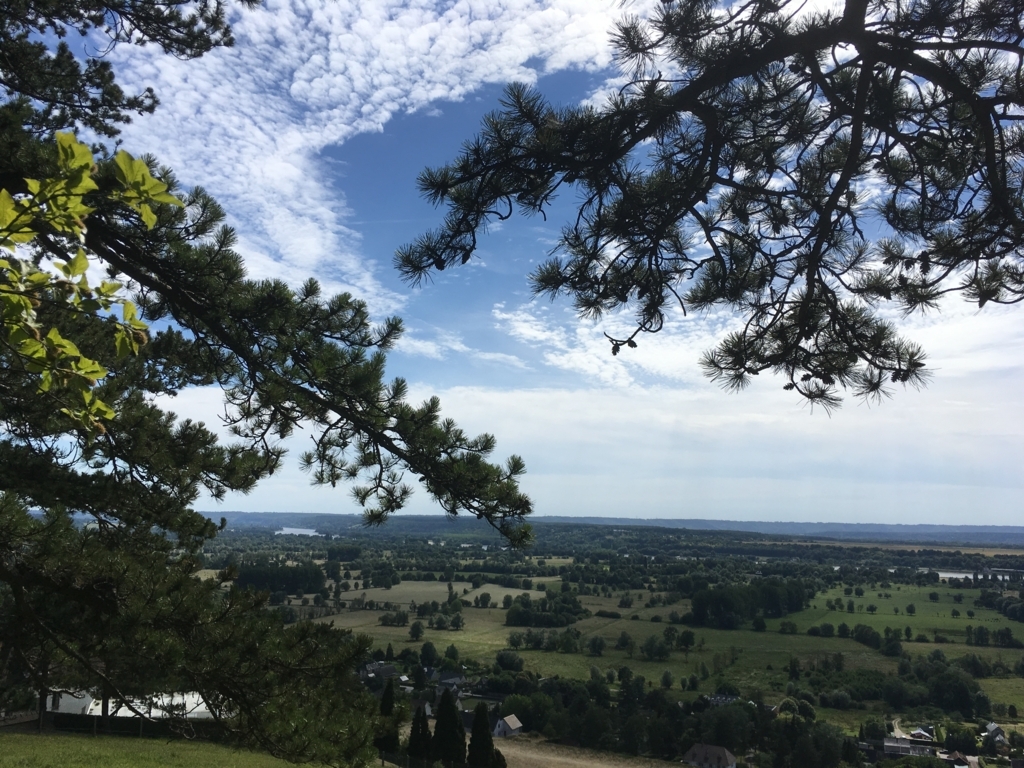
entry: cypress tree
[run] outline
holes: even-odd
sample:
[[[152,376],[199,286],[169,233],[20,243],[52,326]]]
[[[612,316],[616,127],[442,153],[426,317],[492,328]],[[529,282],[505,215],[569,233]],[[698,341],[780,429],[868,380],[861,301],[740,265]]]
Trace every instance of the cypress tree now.
[[[427,717],[424,707],[418,707],[413,719],[408,748],[409,757],[420,760],[429,760],[431,747],[431,734]]]
[[[465,734],[460,715],[456,707],[455,700],[450,689],[445,689],[438,707],[433,737],[431,745],[431,758],[453,764],[464,764],[466,759],[466,749]]]
[[[494,751],[493,740],[489,724],[489,716],[486,704],[482,702],[475,707],[471,736],[468,749],[467,764],[476,768],[491,768],[494,758]]]
[[[380,712],[383,717],[391,717],[394,711],[395,692],[394,691],[394,678],[389,678],[381,699]]]
[[[374,741],[374,746],[380,751],[393,753],[398,751],[399,743],[398,724],[395,720],[395,702],[394,679],[389,677],[380,702],[380,713],[382,717],[378,734]]]

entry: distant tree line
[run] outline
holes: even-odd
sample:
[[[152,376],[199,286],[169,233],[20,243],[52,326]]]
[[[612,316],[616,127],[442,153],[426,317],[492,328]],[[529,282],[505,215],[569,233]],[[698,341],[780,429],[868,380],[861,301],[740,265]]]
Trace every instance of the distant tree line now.
[[[290,567],[280,563],[256,564],[243,564],[238,568],[237,587],[274,592],[282,591],[292,595],[318,592],[325,587],[326,578],[323,570],[316,563],[304,562]]]
[[[575,623],[578,619],[587,617],[591,614],[581,605],[576,595],[569,591],[563,592],[547,592],[544,597],[533,599],[529,593],[524,593],[512,599],[507,611],[505,622],[507,626],[536,627],[563,627]]]
[[[722,629],[735,629],[760,614],[766,617],[777,618],[802,610],[815,591],[814,586],[809,587],[800,579],[770,579],[753,581],[749,584],[732,584],[709,589],[701,589],[693,594],[691,605],[692,619],[684,615],[683,622],[700,626],[707,626]]]

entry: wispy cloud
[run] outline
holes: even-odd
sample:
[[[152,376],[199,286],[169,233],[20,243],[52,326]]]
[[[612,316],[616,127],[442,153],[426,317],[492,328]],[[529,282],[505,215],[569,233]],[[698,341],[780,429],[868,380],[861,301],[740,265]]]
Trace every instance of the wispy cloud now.
[[[453,354],[467,358],[524,370],[530,367],[516,355],[476,349],[466,345],[460,336],[449,332],[438,331],[433,339],[427,339],[408,333],[404,334],[395,345],[396,350],[408,355],[424,357],[435,360],[445,360]]]
[[[559,301],[550,306],[535,301],[508,310],[497,304],[493,311],[498,328],[541,355],[547,365],[579,374],[582,382],[594,382],[613,387],[627,387],[654,383],[688,385],[701,380],[698,359],[704,351],[714,346],[728,331],[738,327],[739,320],[729,313],[719,312],[688,316],[678,312],[670,313],[664,329],[656,334],[640,334],[636,348],[623,347],[617,356],[611,355],[611,344],[607,336],[620,339],[628,337],[635,329],[629,313],[611,314],[596,322],[581,321]]]
[[[608,29],[622,11],[616,0],[535,0],[431,2],[416,0],[271,0],[255,11],[236,11],[232,20],[237,43],[234,48],[214,51],[197,61],[182,62],[163,55],[154,47],[120,47],[113,53],[120,80],[130,89],[153,86],[163,102],[155,116],[141,118],[124,132],[129,150],[153,152],[175,169],[186,184],[203,184],[225,204],[240,232],[240,247],[254,276],[298,279],[314,273],[332,290],[351,290],[367,300],[375,312],[394,312],[404,300],[383,285],[374,265],[360,250],[358,232],[350,227],[351,213],[320,156],[322,151],[359,133],[378,131],[395,114],[429,108],[438,100],[460,100],[485,84],[536,80],[540,74],[571,68],[597,70],[612,64]],[[645,0],[630,10],[641,13],[654,2]]]

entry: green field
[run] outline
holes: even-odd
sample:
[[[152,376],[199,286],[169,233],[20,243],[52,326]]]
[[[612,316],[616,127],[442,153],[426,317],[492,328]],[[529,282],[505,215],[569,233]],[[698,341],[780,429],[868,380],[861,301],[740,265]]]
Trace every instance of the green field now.
[[[804,664],[840,651],[848,669],[866,668],[895,673],[898,661],[848,639],[808,637],[807,628],[825,622],[869,625],[882,633],[887,626],[901,631],[909,625],[915,638],[920,632],[932,638],[936,632],[949,638],[949,644],[904,642],[904,650],[917,655],[940,647],[949,658],[973,652],[990,661],[1001,658],[1013,666],[1024,651],[964,645],[967,624],[995,630],[1007,625],[1024,638],[1024,625],[1010,621],[993,610],[972,607],[979,590],[952,590],[942,585],[930,587],[893,586],[888,589],[869,591],[861,598],[854,597],[855,613],[825,609],[826,600],[846,597],[841,588],[816,596],[811,608],[784,618],[797,624],[797,635],[782,635],[777,631],[782,620],[768,620],[768,631],[695,629],[698,645],[703,641],[704,647],[687,655],[675,651],[667,662],[650,662],[614,649],[615,641],[624,630],[639,644],[650,634],[661,634],[671,611],[686,612],[687,604],[643,608],[647,593],[635,593],[633,609],[618,609],[618,597],[583,596],[579,600],[594,613],[601,608],[622,613],[623,619],[588,618],[574,625],[585,637],[601,634],[608,643],[603,656],[520,650],[529,669],[544,676],[556,675],[587,679],[592,665],[604,670],[626,666],[656,683],[666,668],[676,680],[674,695],[692,697],[712,690],[719,676],[738,686],[745,694],[760,689],[768,700],[781,698],[788,678],[784,667],[794,655]],[[379,647],[391,643],[396,653],[408,646],[417,648],[427,639],[441,650],[454,642],[463,657],[487,662],[506,645],[507,636],[515,629],[504,625],[505,611],[500,608],[465,608],[466,629],[459,631],[434,631],[428,628],[421,643],[410,642],[407,628],[378,626],[379,611],[344,612],[321,620],[371,635]],[[405,582],[389,590],[365,590],[368,598],[398,602],[429,599],[443,600],[448,593],[445,582]],[[992,701],[1024,707],[1024,678],[1010,677],[978,680]],[[712,674],[697,693],[681,691],[677,681],[696,672],[703,661]],[[504,595],[523,592],[489,584],[462,596],[469,600],[485,591],[499,604]],[[829,720],[854,724],[864,718],[861,711],[828,711]],[[906,615],[905,608],[912,602],[917,608],[915,615]],[[874,616],[866,611],[869,603],[879,608]],[[721,662],[733,655],[737,661],[724,667]],[[937,603],[928,599],[933,590],[941,596]],[[963,604],[953,603],[954,594],[963,594]],[[963,614],[953,619],[949,612],[956,607]],[[656,614],[663,617],[661,624],[649,620]],[[966,610],[976,611],[974,619],[966,619]],[[460,594],[469,584],[454,584]],[[715,672],[715,655],[719,659],[720,675]],[[878,591],[889,592],[890,598],[878,597]]]
[[[5,768],[148,768],[282,768],[291,764],[262,754],[236,750],[215,744],[181,741],[110,737],[99,737],[59,734],[37,734],[6,733],[0,729],[0,767]]]

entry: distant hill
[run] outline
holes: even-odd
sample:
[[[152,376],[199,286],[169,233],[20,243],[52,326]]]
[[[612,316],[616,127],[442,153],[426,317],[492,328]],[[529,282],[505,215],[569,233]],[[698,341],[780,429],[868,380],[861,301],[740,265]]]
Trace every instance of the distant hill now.
[[[768,535],[861,542],[960,545],[980,545],[1024,547],[1024,526],[944,525],[927,524],[899,525],[864,523],[734,521],[703,519],[623,518],[556,516],[535,516],[530,521],[538,530],[547,525],[587,525],[623,527],[654,527],[710,531],[748,532]],[[224,517],[231,528],[304,528],[332,534],[354,534],[367,531],[360,515],[345,514],[224,512],[207,514],[214,520]],[[450,520],[438,515],[395,515],[380,532],[390,535],[449,536],[463,534],[477,535],[487,532],[486,524],[471,517]]]

